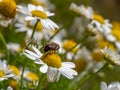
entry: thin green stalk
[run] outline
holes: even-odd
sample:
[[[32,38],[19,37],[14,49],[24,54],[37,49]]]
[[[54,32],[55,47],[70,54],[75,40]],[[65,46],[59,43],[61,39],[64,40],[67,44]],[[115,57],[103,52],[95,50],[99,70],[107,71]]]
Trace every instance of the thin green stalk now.
[[[4,45],[6,50],[7,57],[8,63],[9,61],[9,50],[8,50],[6,42],[1,32],[0,33],[0,38],[2,41]]]
[[[36,90],[40,90],[39,87],[40,89],[40,85],[42,80],[44,76],[44,74],[41,74],[43,75],[39,78],[39,82],[37,87]]]
[[[25,62],[23,65],[21,77],[20,88],[22,88],[23,84],[23,76],[25,69]]]
[[[66,50],[65,55],[70,51],[76,47],[80,44],[81,44],[89,37],[90,33],[87,33],[78,43],[67,51]]]
[[[2,89],[4,86],[3,81],[0,81],[0,85]]]
[[[84,81],[79,83],[78,86],[80,86],[76,89],[80,89],[86,82],[94,77],[105,68],[110,64],[107,63],[96,72],[92,74],[88,77],[85,78]],[[85,74],[85,76],[86,76],[86,75]],[[83,77],[84,79],[84,76]]]
[[[36,28],[38,24],[39,20],[37,20],[37,21],[33,29],[33,30],[30,40],[33,38]]]
[[[46,42],[50,42],[60,31],[64,28],[62,26],[55,34],[50,37],[50,39]]]

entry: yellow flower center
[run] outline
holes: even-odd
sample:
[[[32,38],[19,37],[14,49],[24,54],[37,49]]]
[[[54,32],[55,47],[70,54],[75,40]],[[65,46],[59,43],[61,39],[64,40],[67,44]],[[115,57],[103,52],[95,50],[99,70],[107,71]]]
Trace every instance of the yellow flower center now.
[[[18,84],[19,83],[15,80],[10,80],[10,85],[12,88],[17,88]],[[15,89],[15,90],[16,90],[17,89]]]
[[[13,73],[17,76],[21,75],[20,74],[20,72],[18,68],[12,65],[8,67],[11,69],[12,69]]]
[[[120,42],[120,22],[113,22],[112,25],[113,23],[112,33],[115,37],[116,35],[117,40],[119,40]]]
[[[39,1],[39,2],[36,0],[31,0],[31,3],[37,6],[40,5],[44,7],[45,7],[45,4]]]
[[[0,72],[0,78],[2,78],[5,74],[1,69]]]
[[[100,22],[101,24],[105,24],[105,21],[103,17],[102,16],[98,14],[94,14],[93,19]]]
[[[93,51],[91,55],[93,59],[94,60],[98,62],[102,61],[103,59],[102,53],[100,51],[96,50],[94,51]]]
[[[106,47],[106,46],[113,50],[115,50],[115,48],[113,44],[107,41],[102,37],[99,37],[97,41],[97,44],[100,49],[102,49]]]
[[[79,74],[81,72],[86,68],[87,64],[86,60],[82,59],[78,59],[80,60],[76,60],[74,61],[75,65],[75,69],[74,67],[75,71],[77,71]]]
[[[31,12],[32,16],[36,16],[41,18],[46,19],[47,17],[46,13],[43,12],[39,10],[32,10]]]
[[[34,73],[33,72],[29,72],[27,75],[27,77],[31,79],[31,80],[35,80],[35,81],[39,80],[38,76]]]
[[[36,28],[36,30],[40,31],[44,30],[43,29],[42,25],[39,21]],[[29,20],[26,24],[26,26],[33,29],[35,27],[33,26],[35,25],[31,26]]]
[[[63,42],[63,48],[67,51],[74,47],[77,43],[75,41],[71,40],[67,40]],[[75,48],[71,51],[75,53],[78,49],[76,46]]]
[[[48,54],[44,54],[41,59],[43,59],[41,60],[49,66],[56,67],[57,68],[61,67],[61,59],[59,55],[55,53],[46,53]]]
[[[9,18],[14,18],[16,14],[16,4],[14,0],[0,0],[0,15],[1,13],[4,17]]]

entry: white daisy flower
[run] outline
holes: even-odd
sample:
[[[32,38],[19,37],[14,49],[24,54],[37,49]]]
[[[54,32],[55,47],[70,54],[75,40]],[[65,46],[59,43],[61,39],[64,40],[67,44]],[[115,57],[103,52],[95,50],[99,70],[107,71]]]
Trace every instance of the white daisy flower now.
[[[25,70],[24,73],[24,75],[23,75],[25,79],[29,80],[30,81],[38,81],[39,79],[39,77],[33,72],[31,72],[27,70]]]
[[[5,60],[3,61],[0,60],[0,81],[2,81],[14,76],[14,75],[11,69],[9,69],[9,67],[7,65]]]
[[[87,27],[89,30],[93,30],[102,34],[106,39],[107,40],[111,42],[117,41],[116,40],[116,38],[112,35],[111,30],[112,30],[111,27],[112,29],[112,24],[109,23],[109,20],[106,19],[102,21],[105,23],[102,23],[96,20],[92,20],[91,23],[89,23]]]
[[[101,24],[99,21],[93,20],[92,21],[89,25],[88,23],[88,28],[91,29],[93,29],[100,32],[101,33],[103,33],[105,35],[111,33],[111,30],[112,26],[109,22],[108,20],[103,20],[105,21],[104,24]]]
[[[10,86],[8,86],[6,90],[12,90],[14,89]],[[0,89],[0,90],[4,90],[5,89]]]
[[[72,3],[70,7],[70,11],[71,10],[83,16],[88,19],[91,19],[93,16],[93,11],[92,7],[88,6],[86,6],[82,5],[78,6],[74,3]]]
[[[15,53],[15,52],[19,51],[20,47],[20,44],[15,43],[11,43],[11,42],[7,44],[8,51],[9,50],[11,51],[9,52]]]
[[[58,81],[60,77],[61,74],[66,77],[70,79],[73,79],[73,76],[78,74],[77,73],[77,72],[72,69],[73,68],[75,67],[74,63],[70,62],[61,62],[61,58],[57,55],[59,54],[53,53],[45,53],[43,56],[38,49],[34,47],[32,47],[33,51],[27,50],[25,50],[25,55],[29,58],[35,61],[35,63],[39,64],[41,65],[40,70],[42,73],[47,73],[48,81],[51,82],[56,81],[54,80]]]
[[[120,90],[120,83],[118,82],[112,82],[110,85],[106,86],[108,85],[104,82],[102,82],[101,85],[101,90]]]
[[[106,47],[100,51],[102,52],[102,53],[105,59],[106,60],[113,65],[120,65],[120,55],[116,52],[113,51]]]
[[[27,15],[25,18],[26,21],[31,21],[29,22],[33,25],[36,25],[34,24],[38,21],[36,20],[40,20],[40,22],[42,25],[43,29],[48,30],[54,30],[60,28],[56,25],[58,24],[56,24],[51,20],[47,17],[49,17],[54,15],[54,13],[50,13],[49,11],[45,11],[43,7],[41,6],[36,6],[32,4],[28,4],[28,8],[24,7],[18,5],[18,11],[22,12],[23,14]]]
[[[16,28],[16,32],[26,32],[26,36],[25,39],[28,40],[31,36],[33,32],[33,29],[34,25],[31,25],[31,23],[24,20],[22,16],[21,18],[20,15],[17,19],[17,23],[15,25],[17,29]],[[42,28],[42,24],[41,26],[40,21],[37,25],[36,30],[33,37],[35,40],[39,41],[44,38],[46,39],[50,38],[53,34],[52,35],[51,31],[48,31],[44,30],[43,32]]]

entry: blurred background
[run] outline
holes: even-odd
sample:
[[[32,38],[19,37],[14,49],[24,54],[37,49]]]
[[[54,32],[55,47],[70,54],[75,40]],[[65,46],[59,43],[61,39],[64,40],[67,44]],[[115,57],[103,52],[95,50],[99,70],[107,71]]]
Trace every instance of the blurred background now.
[[[55,13],[55,16],[50,18],[52,19],[52,20],[60,25],[63,25],[66,30],[68,30],[67,33],[67,34],[66,38],[73,39],[76,41],[78,41],[79,38],[75,37],[76,36],[72,33],[76,33],[76,31],[75,30],[69,31],[71,28],[70,26],[72,26],[74,18],[76,17],[76,14],[69,10],[69,8],[72,2],[76,3],[78,6],[82,4],[84,5],[91,6],[92,6],[92,7],[95,11],[101,15],[106,19],[109,19],[111,23],[112,22],[116,21],[114,22],[120,22],[120,0],[49,0],[53,5],[54,8],[53,8],[49,10]],[[104,73],[104,77],[100,77],[99,75],[94,78],[90,80],[83,86],[81,90],[100,90],[100,83],[103,81],[107,82],[109,84],[110,82],[119,81],[120,83],[120,66],[116,66],[113,68],[114,67],[108,68],[107,68],[103,71]],[[17,4],[25,3],[26,4],[30,3],[30,0],[15,0]],[[9,41],[8,37],[6,35],[5,38],[6,36],[6,41]],[[22,37],[23,36],[15,35],[18,37]],[[19,41],[23,41],[21,40],[15,42],[19,43]],[[93,44],[89,45],[92,47]],[[64,86],[62,88],[66,86],[64,84]],[[61,90],[61,88],[58,89]],[[56,83],[55,85],[57,85]],[[10,36],[10,33],[9,34]],[[76,38],[73,38],[74,37]],[[62,83],[62,80],[61,81]]]

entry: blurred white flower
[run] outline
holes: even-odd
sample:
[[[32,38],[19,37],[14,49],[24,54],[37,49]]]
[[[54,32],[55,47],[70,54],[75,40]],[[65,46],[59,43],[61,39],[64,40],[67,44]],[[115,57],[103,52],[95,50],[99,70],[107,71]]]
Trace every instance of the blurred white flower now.
[[[12,77],[14,77],[14,75],[12,71],[8,66],[5,60],[3,61],[0,60],[0,81],[2,81]]]
[[[93,11],[92,7],[88,6],[86,6],[82,5],[78,6],[74,3],[73,2],[70,6],[70,10],[71,10],[83,16],[88,19],[91,19],[93,16]]]
[[[120,56],[117,52],[113,51],[106,47],[100,51],[102,52],[102,53],[106,61],[107,61],[113,65],[120,65]]]
[[[113,82],[107,86],[108,85],[104,82],[101,82],[101,90],[120,90],[120,83],[118,82]]]

